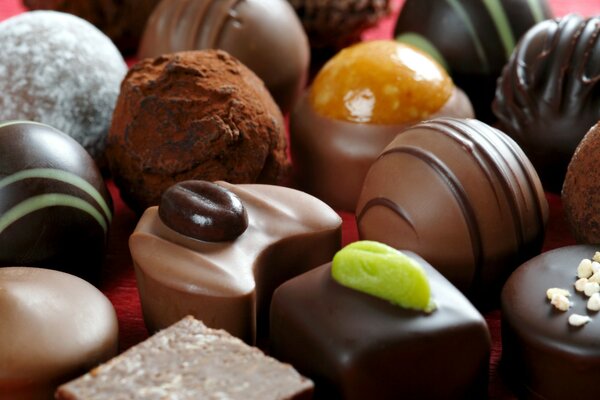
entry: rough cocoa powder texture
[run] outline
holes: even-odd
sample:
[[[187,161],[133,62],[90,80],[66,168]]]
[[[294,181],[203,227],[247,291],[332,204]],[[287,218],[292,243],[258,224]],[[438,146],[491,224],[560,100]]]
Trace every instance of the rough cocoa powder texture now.
[[[107,155],[111,172],[125,202],[137,212],[158,204],[162,193],[174,183],[188,179],[223,180],[233,183],[282,183],[287,178],[290,165],[286,153],[287,139],[282,115],[263,83],[255,74],[226,52],[214,50],[173,53],[153,59],[146,59],[132,67],[122,84],[109,135]]]

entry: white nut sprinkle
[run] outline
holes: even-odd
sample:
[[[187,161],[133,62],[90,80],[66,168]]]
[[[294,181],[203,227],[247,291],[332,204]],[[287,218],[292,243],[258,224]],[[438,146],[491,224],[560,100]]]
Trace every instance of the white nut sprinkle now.
[[[578,327],[583,325],[586,324],[592,320],[589,316],[585,316],[577,314],[571,314],[568,319],[568,323],[572,326]]]
[[[561,311],[566,311],[570,308],[571,304],[569,300],[565,295],[559,294],[554,294],[551,300],[551,304],[557,309]]]
[[[592,311],[600,311],[600,293],[594,293],[589,299],[587,304],[587,308]]]
[[[585,286],[588,282],[588,279],[586,278],[579,278],[575,283],[575,287],[577,291],[582,292],[584,291],[585,287]]]
[[[594,273],[596,273],[600,271],[600,263],[596,261],[593,261],[591,265],[592,271]]]
[[[587,280],[590,282],[595,282],[600,283],[600,272],[596,272]]]
[[[591,296],[595,293],[596,293],[600,292],[600,284],[596,282],[587,282],[584,286],[584,292],[586,296]]]
[[[562,295],[568,297],[570,297],[570,293],[568,290],[560,288],[551,288],[547,290],[546,295],[549,300],[553,300],[551,299],[556,295]]]
[[[579,264],[579,265],[577,269],[577,274],[578,278],[588,278],[593,275],[592,266],[592,261],[588,259],[583,259]]]
[[[593,257],[593,261],[600,262],[600,251],[596,251]]]

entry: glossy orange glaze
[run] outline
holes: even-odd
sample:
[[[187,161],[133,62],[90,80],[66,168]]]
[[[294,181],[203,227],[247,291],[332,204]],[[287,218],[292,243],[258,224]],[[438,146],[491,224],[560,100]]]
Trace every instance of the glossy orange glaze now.
[[[453,82],[440,65],[427,55],[410,46],[389,40],[382,40],[361,43],[342,50],[324,66],[315,79],[310,92],[310,101],[316,112],[323,116],[335,119],[359,123],[386,124],[397,124],[420,120],[439,110],[451,96],[454,87]]]

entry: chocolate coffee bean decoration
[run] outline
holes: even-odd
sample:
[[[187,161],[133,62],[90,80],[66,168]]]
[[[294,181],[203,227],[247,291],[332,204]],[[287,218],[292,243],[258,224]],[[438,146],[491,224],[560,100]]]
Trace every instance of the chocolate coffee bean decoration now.
[[[238,196],[224,188],[211,182],[196,180],[190,180],[178,183],[170,187],[162,196],[159,208],[159,216],[165,225],[181,234],[200,240],[211,242],[229,241],[235,239],[245,231],[248,225],[248,218],[245,208]]]

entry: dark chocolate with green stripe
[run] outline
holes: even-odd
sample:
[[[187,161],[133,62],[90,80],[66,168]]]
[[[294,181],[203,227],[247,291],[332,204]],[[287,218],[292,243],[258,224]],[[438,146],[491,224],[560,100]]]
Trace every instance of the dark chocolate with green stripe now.
[[[514,268],[540,251],[548,212],[546,200],[538,177],[527,157],[508,136],[480,121],[465,119],[439,118],[410,127],[399,134],[382,153],[367,174],[357,208],[357,221],[360,239],[383,242],[394,247],[413,251],[421,255],[459,288],[481,304],[497,297],[502,284]]]
[[[552,16],[546,0],[407,0],[401,11],[395,30],[395,34],[398,40],[410,43],[430,53],[447,67],[456,84],[468,94],[474,106],[478,118],[488,121],[492,119],[491,104],[497,79],[520,37],[534,24]]]
[[[546,190],[560,193],[567,168],[577,146],[588,130],[600,120],[600,17],[586,19],[576,15],[569,15],[560,19],[544,21],[528,31],[517,47],[499,80],[493,108],[503,130],[517,141],[531,160],[538,172]]]
[[[0,123],[0,266],[35,266],[52,268],[73,273],[91,280],[95,279],[104,254],[108,231],[112,216],[112,202],[101,175],[93,160],[81,146],[70,137],[49,126],[33,122],[11,121]]]

